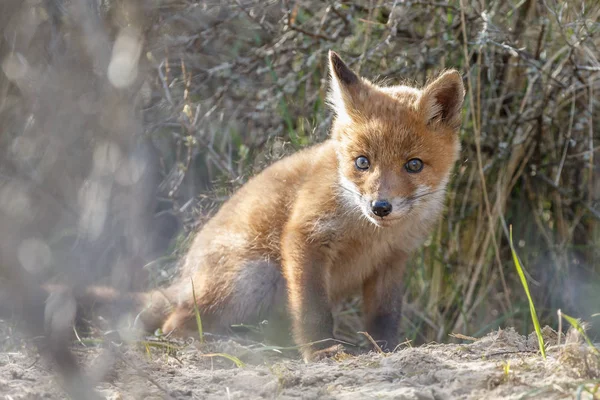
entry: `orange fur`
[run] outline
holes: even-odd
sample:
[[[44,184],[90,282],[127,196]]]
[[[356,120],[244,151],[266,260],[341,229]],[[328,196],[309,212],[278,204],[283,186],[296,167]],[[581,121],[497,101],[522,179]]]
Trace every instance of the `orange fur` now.
[[[363,290],[366,328],[376,340],[381,340],[392,350],[397,343],[397,329],[400,316],[402,276],[405,262],[410,253],[423,242],[442,210],[445,188],[459,151],[458,130],[464,90],[461,78],[456,71],[446,72],[421,90],[405,86],[379,87],[355,75],[334,52],[329,55],[332,87],[330,102],[336,114],[329,140],[306,149],[275,163],[249,181],[231,197],[197,235],[183,263],[180,280],[165,290],[156,304],[141,313],[141,320],[152,330],[160,322],[164,332],[182,330],[194,323],[191,280],[195,286],[196,300],[207,331],[226,330],[230,324],[257,322],[277,314],[289,315],[293,337],[298,345],[332,337],[332,304],[358,290]],[[371,202],[383,198],[393,206],[391,213],[383,217],[373,214]],[[420,158],[424,166],[421,172],[409,174],[404,165],[412,158]],[[311,360],[318,351],[332,343],[305,346],[302,351],[305,360]],[[358,156],[367,157],[370,163],[369,170],[359,170],[354,163]],[[150,299],[151,293],[135,296],[137,303]]]

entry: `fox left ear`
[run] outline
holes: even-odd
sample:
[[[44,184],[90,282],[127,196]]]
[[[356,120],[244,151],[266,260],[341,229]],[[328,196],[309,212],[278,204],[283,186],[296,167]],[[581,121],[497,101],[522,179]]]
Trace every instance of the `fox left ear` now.
[[[459,129],[461,122],[461,111],[464,99],[465,91],[462,79],[457,70],[452,70],[444,73],[431,83],[424,88],[419,103],[419,109],[429,125],[439,123],[456,130]]]

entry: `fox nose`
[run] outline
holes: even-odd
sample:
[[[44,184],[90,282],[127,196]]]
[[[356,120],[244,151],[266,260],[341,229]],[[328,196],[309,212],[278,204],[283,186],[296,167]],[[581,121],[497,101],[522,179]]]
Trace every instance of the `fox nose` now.
[[[392,210],[392,206],[390,202],[386,200],[376,200],[371,203],[371,208],[373,213],[378,216],[380,217],[384,217],[390,214]]]

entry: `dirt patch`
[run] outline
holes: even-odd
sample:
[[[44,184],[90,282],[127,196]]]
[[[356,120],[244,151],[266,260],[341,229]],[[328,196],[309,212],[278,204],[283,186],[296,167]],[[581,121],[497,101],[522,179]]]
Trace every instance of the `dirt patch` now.
[[[595,398],[587,391],[598,385],[598,365],[578,358],[581,362],[571,362],[574,349],[580,354],[586,349],[578,343],[556,347],[556,334],[548,328],[545,332],[548,344],[548,358],[544,361],[536,351],[536,338],[519,335],[511,328],[494,332],[470,344],[432,344],[419,347],[406,347],[388,355],[371,353],[354,356],[341,354],[332,359],[306,365],[297,358],[280,355],[269,349],[250,348],[233,341],[219,341],[202,345],[191,343],[175,348],[147,348],[143,344],[115,346],[112,350],[78,346],[74,350],[84,366],[98,383],[95,389],[106,399],[257,399],[264,398],[293,399],[451,399],[532,398],[559,399],[574,397],[579,393],[585,398]],[[53,377],[52,368],[25,345],[21,348],[0,352],[0,391],[6,399],[54,399],[65,398],[59,381]],[[214,353],[222,353],[238,357],[246,364],[239,369],[232,361]]]

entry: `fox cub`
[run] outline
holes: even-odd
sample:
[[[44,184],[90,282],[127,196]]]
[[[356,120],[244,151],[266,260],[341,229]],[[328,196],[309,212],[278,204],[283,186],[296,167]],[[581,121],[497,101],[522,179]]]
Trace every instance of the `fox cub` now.
[[[402,281],[406,259],[425,239],[442,210],[447,183],[460,149],[458,133],[465,90],[459,72],[447,71],[422,89],[405,86],[380,87],[356,75],[335,52],[329,52],[331,84],[329,102],[335,113],[330,139],[278,161],[250,180],[234,194],[196,236],[183,262],[180,278],[169,288],[129,296],[141,311],[139,318],[147,331],[161,327],[163,332],[182,331],[194,325],[194,300],[198,307],[206,330],[212,332],[225,331],[231,324],[254,323],[279,315],[289,318],[294,341],[300,346],[305,361],[315,360],[330,343],[306,344],[333,337],[332,304],[362,289],[366,329],[383,348],[393,350],[398,342],[398,327],[401,313]],[[96,293],[108,290],[97,288]]]

